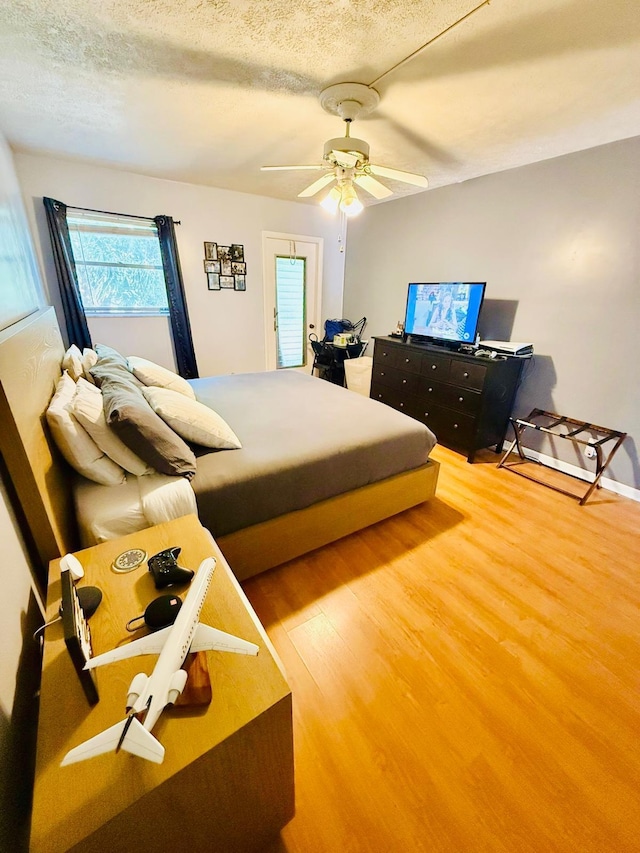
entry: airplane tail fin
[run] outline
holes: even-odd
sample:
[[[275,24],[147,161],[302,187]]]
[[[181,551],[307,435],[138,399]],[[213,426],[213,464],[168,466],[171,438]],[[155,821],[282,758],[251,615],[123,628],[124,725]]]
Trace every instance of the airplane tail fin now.
[[[128,717],[69,751],[62,760],[61,766],[79,762],[112,750],[123,749],[142,758],[157,763],[162,763],[165,751],[159,741],[134,717]]]

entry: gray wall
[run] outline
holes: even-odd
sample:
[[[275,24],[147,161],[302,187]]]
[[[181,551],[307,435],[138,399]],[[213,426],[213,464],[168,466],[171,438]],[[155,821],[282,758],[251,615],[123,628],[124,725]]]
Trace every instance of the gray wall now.
[[[371,207],[349,225],[344,296],[345,317],[369,317],[367,336],[388,334],[403,316],[408,281],[487,281],[487,302],[481,325],[482,337],[534,342],[536,356],[527,366],[514,411],[521,416],[535,406],[630,433],[606,474],[625,486],[640,488],[638,445],[640,438],[640,359],[637,348],[640,330],[640,137]],[[556,450],[567,462],[591,469],[566,441]],[[554,449],[540,444],[542,450],[553,455]]]

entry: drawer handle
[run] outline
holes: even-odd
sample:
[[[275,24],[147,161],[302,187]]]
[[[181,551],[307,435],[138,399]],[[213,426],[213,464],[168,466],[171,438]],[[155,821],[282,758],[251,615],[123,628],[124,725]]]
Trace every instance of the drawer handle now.
[[[383,395],[380,393],[378,395],[379,399],[381,399]]]
[[[463,402],[464,401],[464,397],[461,396],[458,398],[459,402]]]
[[[381,376],[385,376],[386,375],[384,371],[381,371],[380,374]]]
[[[463,375],[464,378],[468,378],[469,376],[468,372],[464,372]]]
[[[409,363],[410,361],[410,359],[409,358],[405,358],[405,363]]]
[[[454,429],[457,429],[458,428],[458,424],[456,422],[454,425]]]
[[[433,364],[432,363],[431,368],[432,370],[436,370],[437,369],[437,365]]]
[[[402,402],[398,405],[400,405],[400,408],[403,408],[404,407],[404,403]]]
[[[424,415],[425,418],[429,417],[429,413],[427,412],[425,412]]]
[[[428,390],[429,393],[432,393],[433,392],[433,388],[431,387],[429,387]]]
[[[404,378],[402,381],[402,384],[406,384],[407,382],[406,378],[405,380]]]
[[[386,352],[384,352],[382,353],[383,357],[386,357],[388,353]]]

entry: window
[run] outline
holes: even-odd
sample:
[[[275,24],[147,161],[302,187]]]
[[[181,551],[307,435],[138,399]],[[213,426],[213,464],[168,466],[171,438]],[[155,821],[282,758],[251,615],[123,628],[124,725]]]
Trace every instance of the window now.
[[[305,287],[306,259],[276,256],[276,301],[277,323],[277,368],[291,368],[304,366],[306,362],[305,332],[306,322]]]
[[[74,255],[79,287],[86,315],[165,315],[169,314],[166,287],[157,228],[154,221],[132,217],[90,212],[72,208],[67,208],[67,222]]]

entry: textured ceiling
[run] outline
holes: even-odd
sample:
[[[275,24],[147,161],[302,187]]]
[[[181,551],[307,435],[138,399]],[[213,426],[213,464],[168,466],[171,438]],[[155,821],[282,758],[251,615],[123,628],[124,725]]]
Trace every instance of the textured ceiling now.
[[[4,0],[0,6],[0,127],[14,148],[112,165],[140,173],[292,200],[313,179],[314,173],[259,172],[261,164],[320,163],[325,139],[344,134],[341,120],[322,111],[317,97],[324,87],[344,80],[370,84],[379,77],[380,106],[353,126],[353,134],[369,141],[372,162],[426,174],[432,188],[640,134],[640,6],[638,0],[493,0],[396,71],[384,73],[475,7],[481,0],[298,0],[237,0]],[[417,189],[385,180],[400,195]]]

